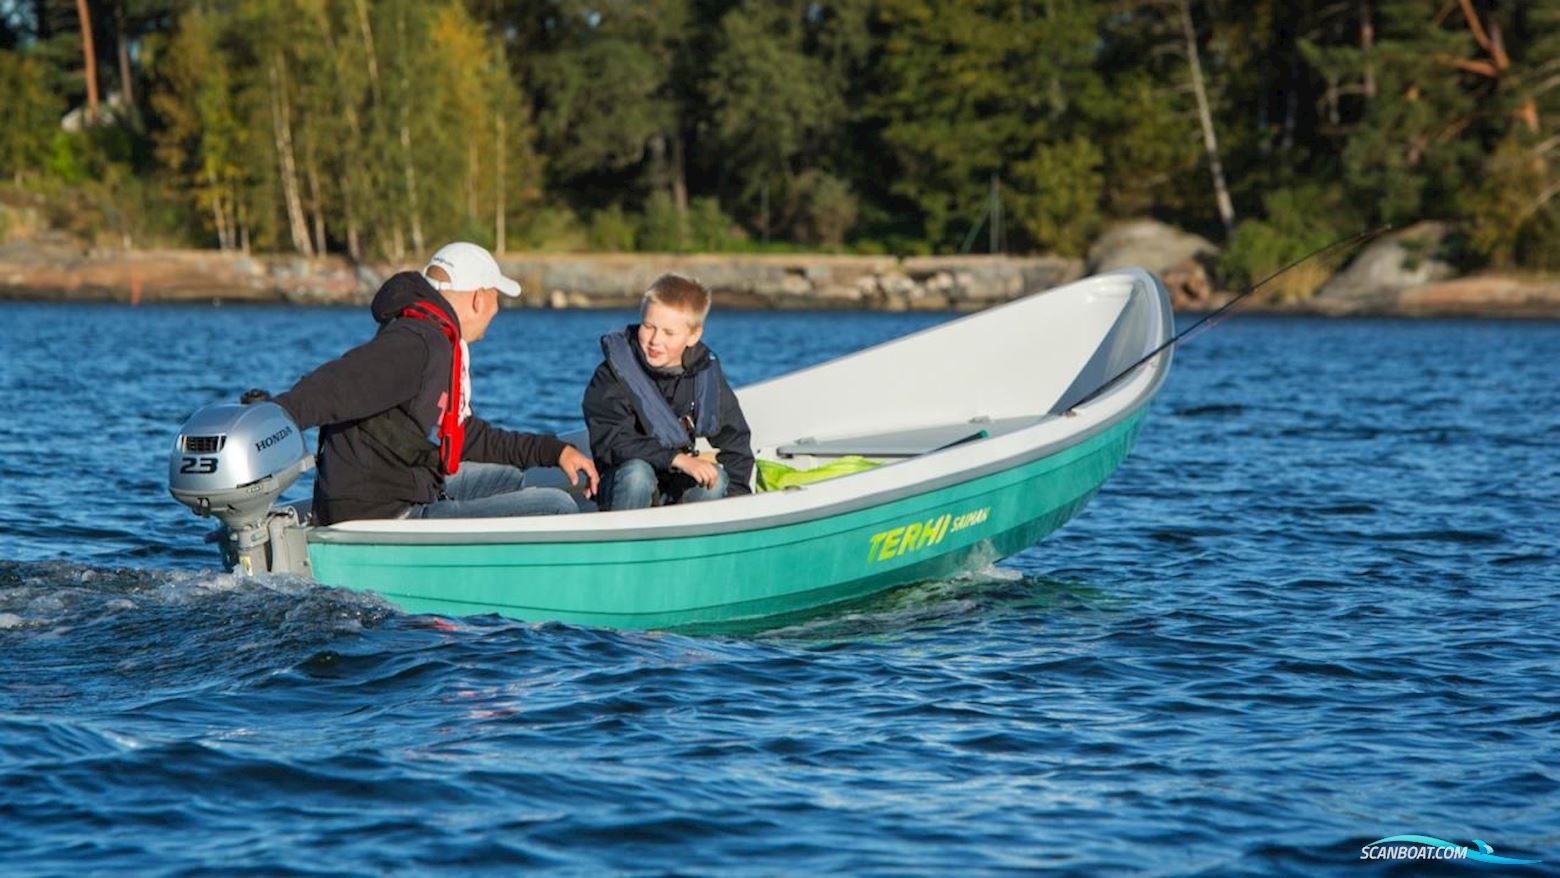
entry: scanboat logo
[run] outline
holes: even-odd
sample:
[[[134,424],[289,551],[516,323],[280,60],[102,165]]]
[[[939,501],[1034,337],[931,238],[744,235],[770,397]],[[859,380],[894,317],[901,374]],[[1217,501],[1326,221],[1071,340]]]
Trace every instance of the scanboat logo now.
[[[1537,864],[1543,861],[1507,857],[1495,855],[1491,846],[1478,838],[1471,841],[1477,850],[1438,838],[1418,835],[1397,835],[1376,840],[1362,847],[1360,859],[1370,860],[1389,859],[1395,860],[1402,859],[1471,860],[1484,863],[1513,865],[1520,864]]]

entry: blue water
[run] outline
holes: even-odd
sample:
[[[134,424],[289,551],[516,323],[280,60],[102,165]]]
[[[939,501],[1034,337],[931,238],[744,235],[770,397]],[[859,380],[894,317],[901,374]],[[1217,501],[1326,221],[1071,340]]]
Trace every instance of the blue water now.
[[[357,311],[0,305],[0,760],[0,873],[33,874],[514,874],[956,875],[1043,871],[1072,875],[1560,874],[1560,324],[1234,318],[1183,349],[1132,456],[1083,514],[1039,547],[971,576],[909,588],[808,623],[744,638],[695,637],[404,615],[376,599],[278,576],[250,581],[219,573],[201,522],[166,496],[166,451],[190,410],[256,385],[281,390],[307,366],[366,337],[370,321]],[[625,314],[505,312],[474,354],[478,409],[499,424],[571,428],[597,335]],[[737,383],[755,380],[947,319],[928,315],[718,313],[708,334]],[[1393,834],[1429,835],[1543,863],[1526,866],[1361,862],[1360,846]]]

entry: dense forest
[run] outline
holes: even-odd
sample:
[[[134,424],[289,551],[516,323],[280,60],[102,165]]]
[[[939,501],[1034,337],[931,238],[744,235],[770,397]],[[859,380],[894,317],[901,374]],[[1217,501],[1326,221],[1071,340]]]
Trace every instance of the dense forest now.
[[[400,260],[456,236],[504,249],[705,250],[819,249],[874,253],[1081,252],[1112,219],[1150,215],[1219,241],[1227,279],[1239,280],[1340,235],[1384,223],[1449,220],[1466,266],[1560,267],[1560,0],[355,0],[14,0],[0,3],[0,83],[9,122],[0,132],[0,205],[33,206],[54,227],[105,246],[200,246]]]

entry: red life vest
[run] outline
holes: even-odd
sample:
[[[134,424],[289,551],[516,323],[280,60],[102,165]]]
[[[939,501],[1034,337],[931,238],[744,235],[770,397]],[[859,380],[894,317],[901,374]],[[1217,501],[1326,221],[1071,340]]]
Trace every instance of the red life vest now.
[[[453,321],[438,308],[427,302],[416,302],[401,311],[398,316],[429,321],[437,325],[452,346],[451,386],[441,413],[438,429],[441,468],[446,476],[458,473],[464,440],[464,427],[461,417],[465,397],[462,383],[464,372],[462,345],[459,330]]]

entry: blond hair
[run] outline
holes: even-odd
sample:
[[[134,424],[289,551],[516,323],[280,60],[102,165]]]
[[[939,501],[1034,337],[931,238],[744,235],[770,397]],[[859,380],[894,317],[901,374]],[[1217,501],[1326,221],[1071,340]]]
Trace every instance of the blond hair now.
[[[651,302],[682,311],[690,316],[690,329],[700,328],[707,318],[711,307],[711,297],[707,288],[694,279],[669,272],[657,278],[645,291],[641,307],[641,315]]]

